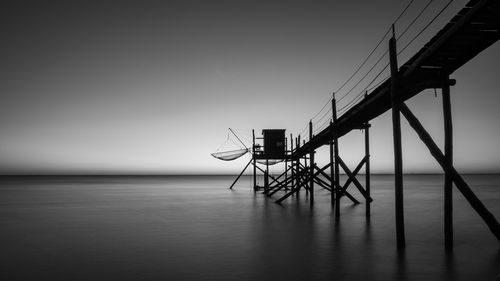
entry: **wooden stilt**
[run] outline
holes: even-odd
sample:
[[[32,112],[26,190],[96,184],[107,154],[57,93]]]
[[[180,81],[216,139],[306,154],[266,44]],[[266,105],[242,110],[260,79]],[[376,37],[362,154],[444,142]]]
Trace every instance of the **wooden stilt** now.
[[[309,181],[305,181],[305,184],[303,185],[306,192],[306,195],[309,195]],[[303,159],[304,161],[304,168],[305,166],[307,171],[308,168],[307,155],[304,155]]]
[[[304,184],[302,186],[306,192],[307,197],[309,193],[309,181],[305,180],[304,179]],[[307,154],[304,154],[302,158],[303,159],[303,163],[304,169],[308,170],[307,169],[306,167],[308,166],[307,159]],[[303,145],[305,144],[305,140],[302,140],[303,143],[301,144]]]
[[[335,177],[334,158],[334,141],[330,139],[329,143],[330,159],[329,158],[330,164],[330,175],[331,181],[330,179],[331,187],[331,200],[332,210],[334,210],[336,193],[336,184],[334,181]],[[330,127],[331,126],[333,125],[333,121],[336,120],[337,115],[336,110],[335,97],[335,93],[332,93],[332,119],[330,123]]]
[[[406,105],[402,102],[401,107],[401,111],[411,126],[416,132],[424,143],[428,148],[433,156],[443,169],[451,178],[457,188],[462,194],[473,208],[481,217],[485,222],[500,243],[500,225],[496,219],[475,195],[467,184],[453,166],[449,166],[446,158],[428,133]]]
[[[340,180],[339,161],[338,163],[339,155],[339,145],[338,138],[334,138],[333,140],[334,154],[334,181],[336,186],[338,187],[334,190],[336,190],[335,199],[335,216],[336,218],[340,218],[340,201],[342,194],[339,192],[341,192],[340,185]],[[337,120],[337,114],[336,99],[334,98],[333,97],[332,102],[333,122],[335,123]]]
[[[334,169],[334,150],[333,145],[334,145],[333,141],[331,141],[329,142],[330,162],[330,190],[332,210],[334,208],[335,204],[335,197],[336,189],[335,187],[336,185],[334,181],[335,174]]]
[[[267,194],[269,190],[269,161],[270,160],[266,159],[266,169],[264,175],[264,193]]]
[[[299,174],[300,172],[300,158],[298,158],[295,160],[296,170],[296,174]],[[297,193],[300,189],[301,183],[301,179],[299,175],[298,177],[297,175],[295,185],[296,185]],[[300,134],[296,139],[296,149],[298,150],[300,147]],[[298,192],[297,195],[299,194]]]
[[[389,41],[390,68],[391,72],[391,99],[392,111],[393,133],[394,146],[395,180],[395,207],[396,225],[397,247],[399,249],[405,249],[404,217],[403,196],[402,153],[401,136],[400,113],[400,104],[401,102],[398,93],[397,83],[398,69],[397,61],[396,40],[394,35],[395,31],[393,25],[393,36]]]
[[[442,89],[444,124],[444,139],[445,143],[444,147],[445,153],[446,163],[449,167],[453,167],[453,146],[452,123],[450,91],[450,87],[447,83]],[[453,209],[452,186],[452,179],[449,172],[445,172],[444,195],[444,222],[445,244],[446,249],[450,249],[453,248]]]
[[[253,168],[253,173],[254,191],[257,191],[258,187],[257,186],[256,167],[255,150],[255,133],[253,128],[252,131],[253,143],[252,150]]]
[[[310,205],[312,206],[314,203],[314,164],[315,166],[314,159],[314,155],[315,153],[313,149],[310,153],[309,169],[310,175],[310,181],[309,185],[310,193]],[[313,129],[312,120],[310,120],[309,125],[309,140],[311,140],[313,136]]]
[[[365,157],[366,161],[365,166],[365,187],[367,196],[365,202],[366,205],[365,214],[367,218],[370,218],[371,214],[371,201],[373,201],[367,198],[371,198],[370,175],[370,160],[369,139],[369,130],[370,124],[366,122],[366,126],[364,130],[365,136]]]
[[[292,166],[291,173],[291,177],[292,179],[290,183],[291,184],[291,188],[293,191],[294,185],[294,176],[295,170],[294,165],[294,161],[292,158],[290,161],[291,168]],[[290,145],[291,155],[292,155],[294,150],[293,145],[293,137],[291,133],[290,135]]]
[[[288,160],[286,157],[284,163],[285,177],[285,181],[287,180],[288,176]],[[288,148],[287,150],[288,146],[288,142],[286,138],[285,139],[285,155],[287,154]],[[289,189],[287,188],[289,187],[285,185],[285,190]]]

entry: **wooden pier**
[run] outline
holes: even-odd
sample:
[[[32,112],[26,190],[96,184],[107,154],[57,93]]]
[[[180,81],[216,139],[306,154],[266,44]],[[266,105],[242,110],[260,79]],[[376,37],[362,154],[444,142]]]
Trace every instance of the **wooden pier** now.
[[[452,18],[450,22],[441,30],[411,58],[400,66],[398,64],[398,54],[394,29],[388,44],[390,63],[390,77],[370,92],[365,94],[363,99],[341,115],[337,116],[336,99],[332,99],[332,122],[324,129],[313,136],[313,123],[309,122],[309,140],[301,143],[300,136],[294,140],[290,134],[290,147],[281,154],[270,155],[265,150],[261,153],[257,149],[254,134],[253,157],[244,170],[253,163],[255,183],[257,170],[264,174],[264,193],[268,196],[275,196],[279,190],[286,192],[275,201],[280,203],[303,189],[309,194],[310,204],[314,204],[314,190],[317,185],[331,192],[331,204],[335,211],[335,218],[340,219],[340,201],[344,197],[356,204],[361,203],[348,192],[349,186],[354,186],[362,195],[366,204],[366,217],[370,218],[370,167],[369,132],[371,120],[390,110],[392,111],[394,153],[396,237],[398,249],[405,249],[405,243],[402,156],[404,152],[401,146],[401,115],[405,118],[429,150],[431,154],[442,168],[445,174],[444,193],[444,221],[445,247],[450,250],[453,246],[453,223],[452,188],[453,184],[485,222],[495,237],[500,241],[500,225],[497,220],[477,197],[453,165],[453,150],[450,87],[455,85],[455,80],[449,78],[451,74],[500,39],[500,2],[493,0],[472,0]],[[443,105],[445,148],[443,153],[419,121],[405,103],[426,89],[441,89]],[[364,130],[365,139],[365,155],[352,171],[341,157],[338,139],[357,129]],[[268,171],[258,167],[256,163],[258,159],[269,160],[282,159],[285,164],[284,173],[277,177],[271,176]],[[330,162],[321,168],[315,164],[316,149],[326,145],[330,147]],[[364,166],[366,175],[364,185],[356,177]],[[341,185],[340,176],[341,169],[348,177],[347,181]],[[254,183],[255,190],[261,189]]]

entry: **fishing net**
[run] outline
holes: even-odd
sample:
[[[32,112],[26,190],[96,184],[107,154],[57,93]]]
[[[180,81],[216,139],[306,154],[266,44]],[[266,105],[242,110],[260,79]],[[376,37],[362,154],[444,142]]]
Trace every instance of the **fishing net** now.
[[[249,149],[241,140],[231,128],[230,129],[229,127],[228,132],[227,138],[223,145],[214,153],[211,153],[212,156],[218,159],[225,161],[229,161],[237,159],[249,152]],[[228,143],[231,144],[241,147],[239,149],[235,149],[229,150],[227,148],[223,151],[219,152],[223,146],[227,146]],[[231,134],[238,140],[240,144],[237,143],[230,138],[230,134],[229,133],[233,133]]]
[[[242,149],[227,151],[211,153],[212,156],[218,159],[225,161],[229,161],[237,159],[244,155],[249,151],[247,150],[249,149],[245,148],[243,149]]]

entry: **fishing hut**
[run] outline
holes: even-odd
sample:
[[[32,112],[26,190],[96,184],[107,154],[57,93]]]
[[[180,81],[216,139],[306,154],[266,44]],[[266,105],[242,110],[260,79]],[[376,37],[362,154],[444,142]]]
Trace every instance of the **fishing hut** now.
[[[212,156],[221,160],[230,161],[240,158],[247,153],[251,153],[251,158],[243,169],[231,185],[230,188],[231,190],[251,164],[253,167],[253,187],[255,191],[263,190],[267,194],[270,190],[274,189],[274,185],[283,177],[287,178],[288,172],[290,170],[287,166],[292,151],[288,150],[287,145],[287,139],[285,136],[285,129],[262,129],[262,137],[256,137],[254,129],[252,132],[252,145],[250,150],[246,145],[230,127],[229,132],[238,140],[243,147],[239,149],[212,153]],[[277,177],[270,174],[269,167],[280,163],[284,163],[286,172]],[[263,179],[263,184],[259,185],[257,179],[261,172]]]
[[[286,167],[287,163],[287,159],[290,153],[287,149],[286,145],[287,141],[285,135],[285,129],[264,129],[262,132],[262,137],[256,138],[253,130],[252,158],[254,171],[253,174],[254,190],[264,189],[264,193],[268,193],[271,188],[269,180],[270,179],[269,168],[270,165],[275,165],[284,161]],[[257,183],[257,170],[261,171],[264,176],[264,181],[263,186],[259,186]],[[260,168],[257,164],[265,165],[265,170]],[[264,144],[257,143],[260,139]],[[275,182],[274,176],[271,184]]]

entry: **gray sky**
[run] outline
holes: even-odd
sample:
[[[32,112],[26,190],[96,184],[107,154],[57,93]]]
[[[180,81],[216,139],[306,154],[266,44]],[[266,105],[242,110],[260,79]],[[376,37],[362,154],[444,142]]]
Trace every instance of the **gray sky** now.
[[[354,72],[406,5],[407,1],[388,0],[372,1],[242,1],[3,1],[0,8],[0,99],[0,173],[237,173],[249,158],[224,163],[209,156],[226,141],[228,127],[235,129],[243,138],[250,139],[252,127],[259,134],[263,128],[283,128],[296,136],[336,90]],[[500,62],[500,48],[498,42],[451,76],[458,81],[452,89],[455,147],[455,161],[459,170],[465,172],[500,172],[500,141],[498,75],[495,68]],[[372,169],[376,172],[392,172],[393,161],[390,117],[387,113],[372,122]],[[407,172],[434,172],[439,170],[418,138],[403,120],[404,167]],[[436,99],[432,90],[418,96],[408,103],[438,142],[442,143],[442,115],[440,94]],[[400,56],[399,62],[403,63],[467,2],[458,0]],[[341,139],[341,154],[352,165],[359,159],[362,147],[360,132],[356,131]],[[429,9],[398,43],[398,47],[404,46],[447,1],[436,0]],[[416,1],[396,26],[399,33],[428,1]],[[362,91],[356,88],[338,106],[344,105]],[[375,60],[387,47],[387,38],[374,56]],[[329,155],[321,149],[317,161],[325,161]]]

